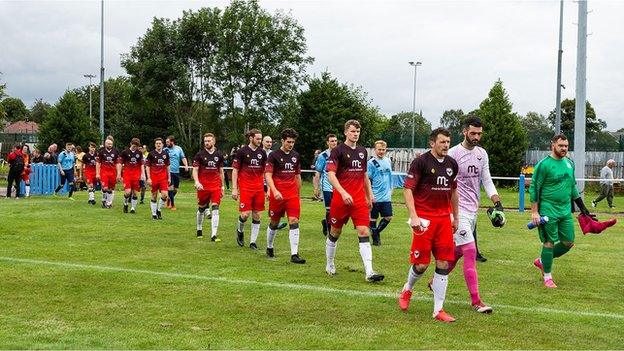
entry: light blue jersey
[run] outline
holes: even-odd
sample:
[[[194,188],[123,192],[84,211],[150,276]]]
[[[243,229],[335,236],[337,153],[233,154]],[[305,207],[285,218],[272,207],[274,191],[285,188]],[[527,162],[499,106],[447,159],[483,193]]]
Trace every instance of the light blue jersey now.
[[[387,157],[380,159],[374,157],[368,161],[367,171],[368,176],[371,181],[373,195],[375,198],[376,202],[391,202],[392,186],[392,168],[390,159]]]
[[[170,173],[180,173],[179,168],[183,158],[185,158],[185,155],[181,147],[175,145],[171,148],[167,147],[165,149],[169,155],[170,159]]]
[[[74,168],[76,158],[74,153],[72,152],[63,151],[59,154],[58,158],[58,162],[63,170],[69,170]]]
[[[315,170],[320,173],[320,177],[321,191],[333,191],[333,188],[329,181],[328,176],[326,169],[326,164],[328,159],[330,155],[330,149],[327,149],[318,155],[315,166]]]

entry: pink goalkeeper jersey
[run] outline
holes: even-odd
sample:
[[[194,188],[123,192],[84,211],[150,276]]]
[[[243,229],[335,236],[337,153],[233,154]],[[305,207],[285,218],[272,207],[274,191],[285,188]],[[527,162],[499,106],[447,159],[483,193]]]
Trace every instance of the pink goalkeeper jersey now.
[[[488,198],[497,193],[490,175],[488,157],[487,153],[483,148],[476,146],[471,150],[466,149],[460,143],[449,150],[448,155],[455,159],[458,163],[459,169],[457,177],[457,188],[459,199],[459,206],[460,212],[472,215],[476,214],[479,205],[480,197],[480,186],[482,182],[486,191]]]

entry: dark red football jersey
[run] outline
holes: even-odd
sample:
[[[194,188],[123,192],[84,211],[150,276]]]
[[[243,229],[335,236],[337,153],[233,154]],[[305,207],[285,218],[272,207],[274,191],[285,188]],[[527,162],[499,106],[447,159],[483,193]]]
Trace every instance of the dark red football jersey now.
[[[163,150],[159,153],[156,149],[150,151],[145,162],[145,165],[150,167],[150,178],[158,180],[168,179],[167,171],[167,167],[170,163],[169,157],[167,152]]]
[[[99,150],[96,157],[96,162],[100,162],[100,171],[109,172],[115,171],[116,173],[116,168],[117,160],[119,156],[119,152],[114,148],[108,150],[104,147]]]
[[[301,171],[301,166],[299,154],[293,150],[286,154],[282,149],[279,149],[270,153],[265,169],[265,172],[269,172],[273,174],[272,177],[276,188],[282,195],[284,199],[287,199],[299,196],[299,188],[296,180]]]
[[[128,148],[122,151],[117,161],[123,165],[123,170],[124,174],[131,174],[136,175],[137,173],[140,177],[141,167],[144,163],[143,154],[138,150],[133,151]]]
[[[198,167],[198,180],[203,186],[205,190],[218,190],[222,188],[221,171],[224,163],[224,159],[220,151],[215,149],[212,153],[203,148],[197,153],[193,159],[193,167]]]
[[[432,155],[430,150],[412,161],[405,182],[405,188],[412,190],[416,212],[420,216],[447,216],[452,213],[451,196],[452,190],[457,188],[456,178],[458,171],[458,164],[451,156],[445,156],[441,162]]]
[[[326,166],[327,172],[335,172],[338,180],[342,187],[353,197],[354,201],[365,201],[365,178],[367,175],[367,162],[368,160],[366,148],[359,146],[353,148],[343,143],[333,149],[327,162]]]
[[[90,170],[95,171],[96,164],[97,160],[97,155],[95,152],[92,156],[89,152],[87,152],[83,154],[82,161],[85,168]]]
[[[263,189],[264,170],[267,158],[266,154],[260,146],[254,150],[247,145],[239,149],[234,157],[232,167],[238,170],[238,187],[243,190],[257,191]]]

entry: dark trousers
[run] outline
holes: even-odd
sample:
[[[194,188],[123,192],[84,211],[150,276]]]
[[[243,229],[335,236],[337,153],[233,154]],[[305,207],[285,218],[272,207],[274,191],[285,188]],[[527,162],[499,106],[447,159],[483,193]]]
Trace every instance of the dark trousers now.
[[[20,196],[20,188],[22,177],[22,175],[24,168],[22,165],[17,167],[12,167],[10,168],[7,180],[8,181],[6,197],[9,198],[11,197],[13,183],[15,183],[16,193],[16,198]]]
[[[594,201],[594,203],[597,203],[606,198],[609,206],[613,206],[613,202],[614,190],[613,185],[603,184],[601,184],[601,194]]]

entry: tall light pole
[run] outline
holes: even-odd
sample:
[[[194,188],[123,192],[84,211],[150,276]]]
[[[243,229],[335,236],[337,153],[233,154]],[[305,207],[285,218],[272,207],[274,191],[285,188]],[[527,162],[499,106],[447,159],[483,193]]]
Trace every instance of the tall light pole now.
[[[94,75],[90,74],[89,74],[82,75],[86,78],[89,78],[89,116],[90,118],[89,121],[91,127],[92,121],[92,78],[97,77]]]
[[[557,78],[556,101],[556,108],[555,131],[556,136],[561,133],[561,90],[562,86],[561,81],[562,57],[563,49],[562,51],[562,46],[563,8],[563,0],[560,0],[559,28],[559,40],[558,55]]]
[[[575,113],[574,138],[574,150],[575,177],[581,179],[585,179],[585,160],[586,126],[586,72],[587,50],[587,1],[581,0],[578,3],[577,62],[576,75],[576,90]],[[577,188],[579,193],[583,194],[584,188],[584,181],[577,181]]]
[[[100,128],[101,142],[103,145],[104,139],[104,70],[104,10],[104,0],[102,0],[101,3],[101,56],[100,79],[100,98],[99,109],[100,113],[99,120]]]
[[[416,91],[417,71],[417,67],[422,65],[422,62],[418,62],[410,61],[409,64],[414,67],[414,75],[413,94],[413,98],[412,119],[412,129],[411,142],[411,146],[412,150],[414,147],[415,127],[415,123],[416,95]]]

